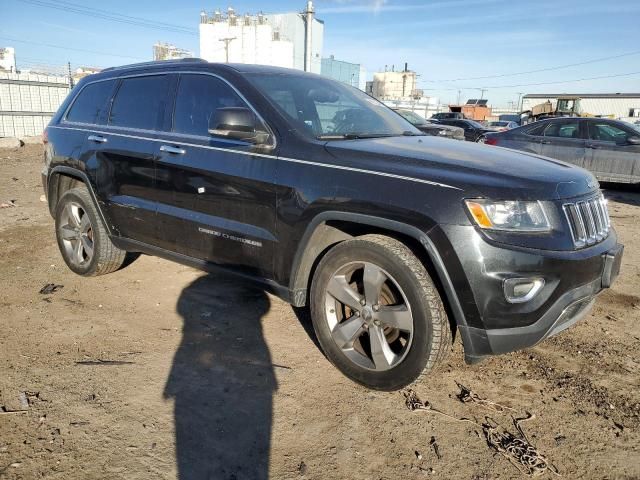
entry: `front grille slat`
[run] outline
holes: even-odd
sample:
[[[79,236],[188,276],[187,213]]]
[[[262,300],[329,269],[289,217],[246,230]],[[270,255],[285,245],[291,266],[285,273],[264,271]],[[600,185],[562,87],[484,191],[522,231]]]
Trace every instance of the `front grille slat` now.
[[[603,240],[608,235],[610,228],[610,222],[605,198],[600,194],[598,197],[583,201],[565,204],[563,206],[564,213],[569,225],[575,248],[581,248],[588,245],[592,245]]]

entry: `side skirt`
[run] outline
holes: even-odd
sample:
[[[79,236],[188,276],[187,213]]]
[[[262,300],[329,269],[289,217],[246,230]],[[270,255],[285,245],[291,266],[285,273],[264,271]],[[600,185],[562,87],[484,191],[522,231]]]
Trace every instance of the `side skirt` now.
[[[271,279],[267,279],[238,271],[238,269],[228,266],[221,265],[174,252],[158,247],[134,240],[115,236],[109,236],[114,245],[123,250],[134,252],[138,252],[162,258],[207,272],[225,272],[243,279],[291,304],[292,295],[290,290]]]

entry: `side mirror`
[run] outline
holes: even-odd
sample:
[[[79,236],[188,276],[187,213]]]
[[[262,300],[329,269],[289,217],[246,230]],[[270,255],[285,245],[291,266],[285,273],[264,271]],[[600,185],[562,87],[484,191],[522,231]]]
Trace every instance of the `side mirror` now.
[[[631,136],[626,139],[626,144],[631,145],[640,145],[640,136]]]
[[[247,108],[241,107],[224,107],[216,110],[214,114],[210,119],[208,131],[210,135],[225,138],[245,141],[256,144],[266,143],[269,137],[268,133],[257,130],[258,125],[258,121],[254,112]]]

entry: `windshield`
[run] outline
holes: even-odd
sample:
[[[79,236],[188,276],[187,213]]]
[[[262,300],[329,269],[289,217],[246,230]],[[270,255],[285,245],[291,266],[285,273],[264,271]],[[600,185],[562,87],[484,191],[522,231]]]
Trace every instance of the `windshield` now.
[[[267,97],[276,108],[295,124],[298,130],[316,138],[332,140],[339,139],[410,135],[423,135],[420,131],[399,115],[381,103],[355,88],[343,84],[336,81],[314,76],[287,74],[267,74],[262,73],[247,75],[251,83]]]
[[[427,120],[426,120],[415,113],[409,110],[397,110],[397,114],[398,113],[407,120],[411,123],[415,125],[424,125],[428,123]]]
[[[501,121],[495,121],[493,122],[489,122],[489,126],[494,127],[507,127],[509,122]]]

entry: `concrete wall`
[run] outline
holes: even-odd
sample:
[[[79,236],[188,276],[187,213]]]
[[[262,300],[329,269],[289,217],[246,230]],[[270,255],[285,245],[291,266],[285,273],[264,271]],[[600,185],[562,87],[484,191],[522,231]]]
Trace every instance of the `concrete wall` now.
[[[18,137],[40,135],[69,92],[69,86],[67,77],[32,74],[21,74],[0,72],[0,137]]]

